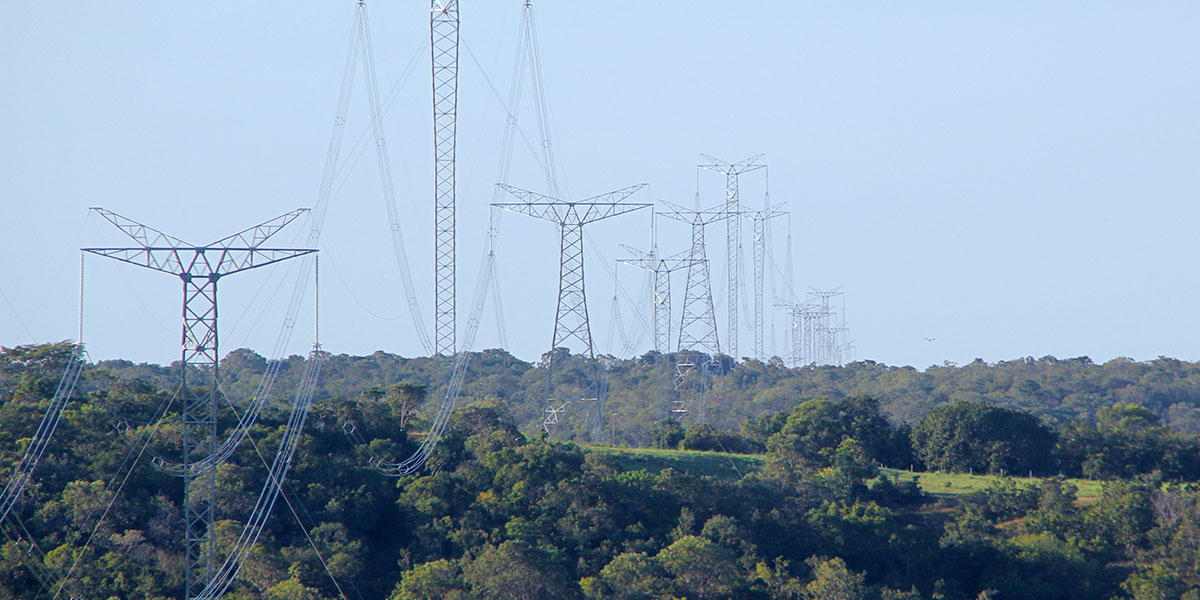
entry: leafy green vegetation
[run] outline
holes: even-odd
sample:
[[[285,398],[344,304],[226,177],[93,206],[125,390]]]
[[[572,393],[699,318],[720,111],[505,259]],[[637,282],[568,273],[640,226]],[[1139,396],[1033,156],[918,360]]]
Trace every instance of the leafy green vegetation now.
[[[1200,490],[1193,462],[1197,439],[1178,423],[1192,402],[1196,366],[1164,359],[1145,363],[1034,360],[914,371],[858,362],[850,367],[790,370],[771,363],[739,362],[709,395],[708,423],[664,421],[663,362],[653,355],[615,363],[609,378],[619,446],[574,444],[588,430],[580,415],[569,416],[555,437],[540,434],[539,368],[493,350],[481,354],[450,427],[422,474],[396,479],[382,477],[370,461],[408,457],[434,409],[436,359],[333,356],[279,506],[226,598],[235,599],[717,598],[788,599],[1113,598],[1195,600],[1200,594]],[[168,368],[115,361],[88,367],[34,481],[0,532],[0,598],[66,597],[166,599],[179,595],[182,547],[181,482],[149,466],[151,456],[178,456],[178,421],[156,418],[178,394]],[[71,349],[63,344],[0,350],[0,468],[11,470],[36,427]],[[264,482],[265,460],[244,447],[219,468],[218,553],[231,546]],[[285,427],[284,391],[303,359],[287,360],[277,391],[281,396],[252,429],[251,437],[268,461]],[[227,357],[230,396],[240,400],[266,363],[241,350]]]
[[[614,465],[623,471],[644,471],[657,474],[668,468],[694,475],[734,480],[762,469],[765,461],[762,456],[730,454],[717,452],[615,447],[584,444],[583,448],[588,452],[610,456]],[[942,472],[915,472],[897,469],[881,468],[880,473],[895,481],[916,480],[922,492],[934,496],[957,496],[983,491],[1007,479],[1021,486],[1038,486],[1046,479],[1038,477],[1004,477],[995,475]],[[1066,479],[1065,481],[1077,487],[1077,499],[1082,503],[1093,503],[1101,494],[1104,481],[1080,479]]]
[[[762,456],[734,454],[706,451],[671,450],[667,449],[610,447],[597,445],[582,445],[586,451],[610,457],[614,465],[623,471],[642,471],[657,474],[668,468],[694,475],[712,477],[728,480],[736,480],[748,474],[761,470],[764,460]]]

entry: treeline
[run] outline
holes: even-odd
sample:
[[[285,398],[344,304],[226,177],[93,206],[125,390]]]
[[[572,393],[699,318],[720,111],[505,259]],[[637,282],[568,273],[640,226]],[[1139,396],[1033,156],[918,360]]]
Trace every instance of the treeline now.
[[[542,373],[497,352],[482,359],[445,437],[421,475],[391,480],[370,467],[373,458],[398,459],[412,453],[437,392],[422,376],[394,377],[393,369],[436,370],[438,363],[389,357],[333,357],[323,399],[315,406],[279,505],[227,598],[303,599],[684,598],[815,599],[1200,598],[1200,488],[1172,482],[1167,449],[1189,440],[1164,427],[1155,410],[1138,403],[1099,404],[1088,420],[1051,422],[1015,403],[946,400],[910,420],[899,419],[886,402],[860,393],[800,396],[725,428],[716,399],[769,381],[733,378],[771,365],[737,365],[710,395],[711,426],[663,424],[662,413],[646,415],[644,443],[761,450],[766,466],[734,481],[676,472],[622,471],[611,456],[541,435],[531,424],[541,415],[538,396],[522,397]],[[178,386],[160,366],[101,363],[89,369],[30,488],[4,526],[0,557],[0,598],[72,597],[165,599],[179,596],[183,552],[180,481],[151,467],[153,456],[178,457],[179,424],[156,416],[174,402]],[[0,357],[0,471],[11,472],[57,385],[69,346],[6,348]],[[1073,487],[1057,477],[1031,487],[1001,478],[994,487],[959,500],[926,497],[910,477],[883,477],[878,465],[1054,475],[1072,460],[1082,469],[1128,467],[1091,505],[1079,505]],[[268,410],[250,434],[257,448],[243,447],[219,472],[217,543],[230,548],[262,487],[266,466],[283,432],[284,413]],[[634,361],[611,368],[614,397],[653,386],[661,365]],[[1091,462],[1071,458],[1096,441],[1147,461],[1127,464],[1117,454]],[[238,375],[234,368],[231,391],[252,380],[253,360]],[[808,370],[781,380],[803,379],[823,370]]]
[[[1057,429],[1078,423],[1094,426],[1100,422],[1100,412],[1114,405],[1144,407],[1156,415],[1159,424],[1179,433],[1200,434],[1200,364],[1164,358],[1141,362],[1117,358],[1099,365],[1086,358],[1057,359],[1049,356],[988,363],[979,360],[965,365],[935,365],[922,370],[863,361],[839,367],[786,368],[778,358],[765,362],[718,357],[727,374],[708,380],[702,403],[694,389],[688,397],[692,417],[723,431],[737,431],[746,420],[768,413],[791,412],[800,402],[821,398],[836,400],[860,396],[876,397],[888,418],[898,423],[917,423],[937,406],[960,400],[1024,410]],[[604,381],[608,390],[605,420],[617,412],[615,427],[604,427],[622,445],[649,446],[658,423],[669,415],[670,402],[678,398],[673,389],[674,356],[651,352],[633,359],[604,358]],[[532,434],[539,428],[545,406],[545,360],[529,364],[502,350],[494,349],[473,353],[464,388],[464,398],[491,398],[507,406],[523,432]],[[325,366],[316,398],[346,397],[401,382],[427,387],[431,397],[440,397],[439,376],[452,366],[444,357],[407,358],[378,351],[368,356],[330,355]],[[268,361],[249,350],[234,350],[222,360],[223,385],[230,398],[241,399],[254,394]],[[115,360],[100,362],[95,366],[123,379],[141,379],[166,388],[178,380],[177,368]],[[574,386],[583,397],[591,370],[584,359],[560,349],[556,357],[560,369],[555,379],[568,398]],[[570,405],[558,434],[567,440],[588,441],[587,413],[593,406],[580,402]],[[282,404],[288,402],[303,370],[303,356],[285,358],[272,394]]]
[[[1130,478],[1139,475],[1153,475],[1170,481],[1200,481],[1200,436],[1176,433],[1161,424],[1155,414],[1143,406],[1118,404],[1098,409],[1096,423],[1068,423],[1052,428],[1028,412],[980,402],[956,401],[936,407],[918,423],[895,425],[886,418],[879,402],[866,396],[835,401],[820,399],[803,402],[790,413],[769,413],[746,421],[738,432],[719,431],[707,424],[682,425],[674,421],[662,421],[654,432],[653,445],[660,448],[748,453],[760,453],[772,447],[776,436],[786,437],[790,446],[804,449],[809,457],[831,452],[843,438],[856,441],[876,463],[894,468],[1030,476],[1061,475],[1101,480]]]

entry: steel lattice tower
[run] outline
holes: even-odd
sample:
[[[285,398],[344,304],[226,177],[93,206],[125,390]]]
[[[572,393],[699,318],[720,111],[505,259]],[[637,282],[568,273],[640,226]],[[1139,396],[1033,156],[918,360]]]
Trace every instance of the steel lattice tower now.
[[[84,248],[83,251],[179,277],[182,281],[184,297],[183,312],[181,386],[183,432],[182,441],[184,490],[185,542],[185,600],[192,600],[213,579],[215,551],[211,528],[215,522],[216,469],[208,469],[197,475],[190,465],[214,454],[218,448],[217,425],[218,374],[217,283],[222,277],[316,252],[312,249],[263,248],[261,244],[308,209],[298,209],[204,246],[196,246],[102,208],[92,208],[137,243],[137,247],[115,248]],[[197,370],[207,391],[197,395],[188,390],[188,369]]]
[[[788,214],[778,210],[779,205],[767,207],[762,210],[745,213],[746,218],[752,221],[754,264],[754,329],[755,335],[754,358],[760,361],[764,360],[764,282],[766,255],[766,225],[768,220]]]
[[[435,177],[435,309],[435,353],[449,356],[454,354],[456,346],[455,287],[455,164],[457,89],[459,31],[459,16],[457,0],[432,0],[431,27],[431,47],[433,87]]]
[[[654,278],[654,291],[652,321],[656,351],[664,354],[670,352],[670,323],[671,311],[670,288],[670,273],[683,268],[691,268],[696,262],[691,250],[665,258],[659,258],[657,244],[648,253],[622,244],[623,248],[633,254],[635,258],[617,259],[622,263],[651,271]]]
[[[815,290],[808,292],[808,295],[817,299],[816,308],[817,316],[815,350],[815,357],[819,364],[841,365],[840,350],[837,343],[837,337],[843,330],[840,326],[833,326],[830,320],[833,315],[830,305],[830,299],[845,294],[839,289],[825,291]]]
[[[665,205],[672,210],[658,211],[657,215],[690,224],[692,229],[692,242],[688,257],[692,262],[688,269],[687,283],[683,305],[675,369],[674,390],[679,393],[691,370],[700,364],[699,403],[703,406],[707,388],[707,375],[720,369],[717,357],[720,351],[708,263],[706,256],[704,227],[708,224],[731,217],[730,213],[722,209],[692,210],[664,201]],[[679,396],[673,403],[671,413],[681,416],[689,412],[683,396]]]
[[[714,356],[720,352],[712,293],[709,265],[706,255],[704,226],[730,217],[731,213],[722,209],[692,210],[667,202],[663,203],[673,210],[657,212],[661,216],[690,224],[692,228],[692,241],[689,256],[692,263],[689,267],[678,344],[678,352],[702,352]]]
[[[558,298],[550,356],[554,357],[554,350],[573,339],[583,344],[589,358],[594,364],[595,358],[586,303],[584,271],[584,246],[583,227],[588,224],[652,206],[648,204],[620,202],[647,185],[639,184],[576,202],[568,202],[504,184],[496,185],[519,199],[520,203],[497,203],[492,205],[514,212],[555,223],[560,227],[560,266]],[[557,422],[556,418],[562,407],[555,409],[553,387],[553,358],[548,367],[547,402],[550,407],[545,425]],[[599,420],[593,431],[597,440],[603,437],[603,394],[597,394]]]
[[[709,162],[698,166],[726,175],[726,197],[725,210],[731,217],[727,223],[728,294],[728,333],[727,344],[730,355],[736,360],[738,356],[738,293],[739,273],[740,223],[738,218],[742,213],[739,198],[739,175],[763,168],[767,165],[755,164],[764,154],[757,155],[736,163],[728,163],[705,154],[700,155]]]
[[[811,307],[802,304],[777,300],[775,306],[789,314],[790,321],[791,366],[794,368],[803,366],[808,355],[806,351],[806,342],[809,338],[809,330],[811,330],[811,318],[812,314]]]

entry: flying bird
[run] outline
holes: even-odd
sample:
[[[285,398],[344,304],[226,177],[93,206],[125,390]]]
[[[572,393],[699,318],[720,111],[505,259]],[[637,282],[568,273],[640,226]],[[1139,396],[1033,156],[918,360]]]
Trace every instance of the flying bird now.
[[[923,338],[928,342],[932,342],[935,341],[936,338],[926,337]]]

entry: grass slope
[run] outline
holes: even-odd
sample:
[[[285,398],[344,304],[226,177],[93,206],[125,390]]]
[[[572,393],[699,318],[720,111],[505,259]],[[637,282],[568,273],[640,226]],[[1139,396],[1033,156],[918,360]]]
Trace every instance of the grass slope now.
[[[743,455],[712,452],[672,450],[585,445],[584,450],[610,456],[621,470],[639,470],[658,473],[668,468],[701,476],[710,476],[725,479],[736,479],[762,468],[765,461],[763,455]],[[893,479],[906,480],[916,477],[919,485],[925,493],[940,497],[952,497],[986,489],[1000,480],[999,476],[930,472],[913,472],[886,468],[880,470]],[[1078,479],[1067,479],[1078,488],[1077,496],[1080,503],[1091,503],[1099,497],[1103,482]],[[1031,477],[1012,477],[1014,481],[1022,486],[1039,484],[1043,478]]]

